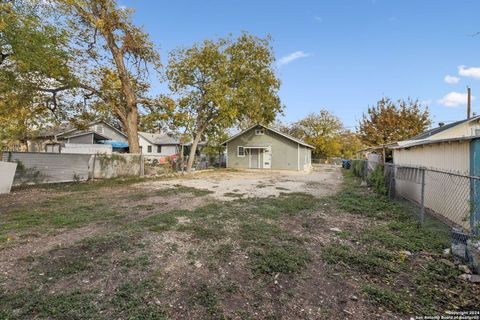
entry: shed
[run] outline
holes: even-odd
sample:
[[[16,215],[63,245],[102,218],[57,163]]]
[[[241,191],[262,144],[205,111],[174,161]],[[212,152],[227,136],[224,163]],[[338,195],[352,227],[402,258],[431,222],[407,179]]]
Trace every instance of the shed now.
[[[274,129],[258,124],[256,124],[239,133],[222,143],[226,148],[226,166],[229,168],[271,169],[302,170],[311,170],[311,152],[314,147],[305,143],[301,140]]]

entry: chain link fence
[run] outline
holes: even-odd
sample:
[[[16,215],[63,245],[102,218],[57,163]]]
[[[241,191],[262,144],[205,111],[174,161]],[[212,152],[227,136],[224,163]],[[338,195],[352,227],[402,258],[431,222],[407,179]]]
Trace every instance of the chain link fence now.
[[[382,163],[365,160],[352,160],[352,170],[355,175],[362,178],[362,183],[372,187],[379,193],[386,195],[393,201],[406,201],[414,206],[420,225],[425,225],[425,216],[429,215],[439,219],[452,227],[454,237],[478,236],[480,229],[480,177],[460,174],[427,168],[397,165],[390,163]]]

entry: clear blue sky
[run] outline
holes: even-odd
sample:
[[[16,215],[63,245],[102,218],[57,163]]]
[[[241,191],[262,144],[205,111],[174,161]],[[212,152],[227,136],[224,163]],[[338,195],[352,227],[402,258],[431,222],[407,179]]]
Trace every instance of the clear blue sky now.
[[[428,103],[434,121],[450,121],[465,118],[465,99],[466,86],[470,84],[474,98],[472,110],[480,115],[480,68],[480,44],[480,35],[475,37],[470,35],[480,31],[480,0],[349,0],[309,1],[225,0],[157,1],[119,0],[119,5],[136,9],[134,17],[136,23],[143,26],[160,50],[163,63],[167,62],[167,53],[177,46],[187,46],[207,38],[213,38],[246,31],[259,36],[270,34],[273,38],[273,47],[278,60],[288,57],[297,59],[284,59],[287,63],[275,65],[282,83],[280,94],[282,102],[286,107],[284,121],[294,121],[323,108],[328,109],[341,118],[346,127],[356,126],[363,112],[384,95],[397,99],[410,97],[417,98]],[[155,91],[165,90],[163,86],[155,84]]]

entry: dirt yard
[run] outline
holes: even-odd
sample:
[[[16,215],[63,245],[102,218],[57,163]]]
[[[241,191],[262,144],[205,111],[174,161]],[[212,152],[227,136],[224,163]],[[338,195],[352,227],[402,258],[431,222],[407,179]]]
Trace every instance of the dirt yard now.
[[[162,181],[148,182],[143,186],[147,189],[156,189],[160,190],[177,186],[181,186],[204,189],[211,191],[210,196],[220,200],[230,200],[240,198],[265,197],[278,196],[282,193],[305,193],[320,197],[334,194],[340,189],[342,178],[341,172],[336,168],[329,166],[316,166],[312,172],[301,172],[281,170],[271,170],[267,171],[259,170],[230,170],[201,172],[192,176],[187,178]]]
[[[407,319],[413,316],[442,314],[446,310],[476,310],[480,304],[480,287],[459,278],[461,272],[450,256],[441,255],[449,243],[448,229],[437,221],[429,220],[426,227],[419,231],[416,219],[407,208],[393,203],[363,187],[351,174],[333,166],[318,166],[313,173],[218,170],[202,172],[189,176],[158,179],[121,179],[20,189],[0,198],[0,319]]]

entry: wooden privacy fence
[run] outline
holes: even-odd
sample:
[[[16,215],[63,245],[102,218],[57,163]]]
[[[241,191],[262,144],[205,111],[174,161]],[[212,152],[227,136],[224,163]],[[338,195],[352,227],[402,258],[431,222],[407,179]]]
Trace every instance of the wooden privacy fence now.
[[[2,161],[18,163],[13,185],[52,183],[79,181],[84,181],[90,179],[95,179],[110,178],[132,176],[143,176],[144,172],[144,163],[143,156],[138,154],[78,154],[27,152],[2,152]]]

